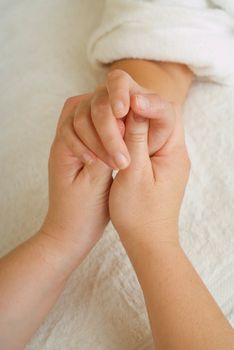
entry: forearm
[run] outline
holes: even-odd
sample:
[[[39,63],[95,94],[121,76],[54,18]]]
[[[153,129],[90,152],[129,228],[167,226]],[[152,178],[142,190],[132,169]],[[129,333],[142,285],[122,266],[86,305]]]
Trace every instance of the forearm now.
[[[187,258],[180,246],[176,243],[155,243],[152,239],[148,242],[144,241],[138,243],[131,240],[125,239],[123,242],[135,269],[140,283],[143,290],[153,333],[157,349],[192,350],[203,350],[210,349],[217,350],[234,348],[234,335],[231,327],[205,286]]]
[[[70,248],[64,245],[60,247],[59,243],[46,235],[39,233],[21,245],[0,260],[0,342],[5,350],[23,349],[25,345],[30,338],[43,321],[48,313],[55,303],[64,287],[67,279],[73,270],[79,263]]]
[[[125,59],[113,62],[110,66],[110,71],[114,69],[121,69],[125,71],[130,74],[135,81],[140,85],[153,91],[162,97],[170,101],[176,102],[181,104],[185,101],[188,91],[193,79],[193,74],[191,70],[186,66],[181,64],[164,62],[151,61],[147,60],[133,59]]]

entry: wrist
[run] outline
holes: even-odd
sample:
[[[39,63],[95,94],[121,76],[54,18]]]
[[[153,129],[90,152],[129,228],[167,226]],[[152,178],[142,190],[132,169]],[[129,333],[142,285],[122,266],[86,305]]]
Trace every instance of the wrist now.
[[[124,230],[118,231],[119,236],[128,254],[128,255],[137,256],[142,254],[142,250],[147,251],[156,250],[163,246],[168,247],[172,246],[176,247],[180,247],[179,236],[179,230],[177,221],[172,223],[164,223],[147,230],[143,228],[141,231],[137,230],[133,231]]]
[[[77,252],[76,247],[72,244],[64,240],[60,240],[56,238],[56,232],[49,231],[43,227],[31,238],[26,242],[31,245],[31,248],[35,250],[35,254],[39,255],[39,258],[47,265],[52,268],[54,272],[58,274],[59,278],[63,280],[68,278],[75,268],[78,267],[82,260],[81,256]]]
[[[193,74],[191,70],[185,65],[176,63],[154,61],[138,59],[124,59],[117,61],[113,62],[110,66],[110,71],[116,69],[121,69],[127,72],[137,83],[143,87],[155,92],[157,94],[163,98],[170,101],[181,104],[185,101],[188,91],[193,79]]]
[[[160,265],[162,258],[165,259],[170,256],[171,252],[175,251],[179,254],[183,253],[183,251],[180,244],[179,239],[172,239],[168,240],[150,239],[152,240],[147,239],[129,241],[125,239],[127,238],[121,240],[128,256],[135,270],[138,274],[148,266]]]
[[[109,219],[106,212],[104,217],[103,211],[101,220],[97,210],[95,214],[97,219],[96,222],[92,216],[91,222],[86,215],[77,215],[76,220],[68,219],[64,220],[60,220],[56,215],[55,219],[52,214],[48,213],[41,227],[39,232],[43,237],[47,237],[47,240],[51,241],[53,249],[55,249],[57,253],[69,262],[74,268],[80,264],[86,257],[103,234],[104,230],[108,223]]]

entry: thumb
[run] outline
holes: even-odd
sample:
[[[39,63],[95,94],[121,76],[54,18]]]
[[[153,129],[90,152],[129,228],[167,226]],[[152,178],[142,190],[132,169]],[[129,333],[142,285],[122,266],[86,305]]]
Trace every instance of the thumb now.
[[[148,136],[149,122],[147,118],[143,118],[136,114],[131,110],[130,111],[127,116],[126,123],[125,127],[126,127],[124,139],[130,155],[131,157],[131,162],[129,167],[140,168],[145,164],[147,160],[150,161],[148,151]]]

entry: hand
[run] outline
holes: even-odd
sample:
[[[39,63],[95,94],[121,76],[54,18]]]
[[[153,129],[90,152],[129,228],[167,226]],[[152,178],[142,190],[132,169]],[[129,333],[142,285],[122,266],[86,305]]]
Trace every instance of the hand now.
[[[49,163],[49,208],[47,216],[43,225],[40,231],[45,234],[71,247],[82,260],[85,256],[94,245],[100,237],[105,227],[109,220],[108,203],[109,190],[112,182],[112,170],[106,164],[92,156],[86,164],[82,159],[77,157],[77,154],[89,154],[89,150],[75,137],[76,139],[74,144],[76,148],[68,147],[61,134],[59,126],[65,120],[69,119],[75,107],[88,96],[84,95],[66,103],[64,107],[59,121],[55,139],[51,148]]]
[[[171,111],[172,105],[164,102],[157,96],[157,104],[153,106],[150,105],[144,109],[140,104],[140,97],[135,94],[152,94],[153,91],[146,89],[135,82],[129,74],[119,69],[115,69],[109,73],[105,85],[99,86],[94,93],[87,94],[85,98],[81,101],[71,117],[67,119],[59,126],[65,142],[68,146],[72,148],[76,156],[82,157],[82,149],[79,147],[80,139],[89,151],[89,156],[95,155],[109,166],[115,169],[122,169],[127,167],[130,162],[130,156],[123,138],[125,127],[125,118],[131,107],[134,112],[151,118],[149,132],[149,154],[153,154],[162,147],[172,132],[174,125],[174,115]],[[75,103],[76,97],[70,99],[70,102]],[[122,102],[123,106],[121,109],[119,103]],[[79,140],[76,141],[75,134]],[[151,102],[147,98],[146,102]]]
[[[134,112],[130,111],[127,117],[126,124],[126,130],[124,138],[132,159],[130,166],[126,169],[119,171],[113,182],[110,193],[109,202],[109,209],[112,222],[118,232],[124,239],[141,241],[149,238],[152,241],[178,241],[177,231],[178,220],[180,208],[189,174],[190,164],[185,144],[181,112],[177,106],[175,118],[176,122],[173,132],[166,143],[160,150],[150,157],[148,154],[148,148],[147,144],[149,121],[144,118],[140,118],[136,119]],[[167,237],[161,235],[163,228],[167,228]],[[153,103],[153,96],[151,102],[153,107],[157,102],[157,97]]]

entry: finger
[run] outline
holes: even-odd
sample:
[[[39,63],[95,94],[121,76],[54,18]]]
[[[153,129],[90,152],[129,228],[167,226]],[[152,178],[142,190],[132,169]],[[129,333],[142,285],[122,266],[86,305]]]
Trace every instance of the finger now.
[[[143,168],[146,163],[150,161],[148,153],[148,135],[149,121],[145,118],[141,118],[131,111],[130,111],[127,117],[126,124],[126,129],[124,138],[130,154],[131,158],[131,162],[128,169],[130,168],[139,169]]]
[[[86,93],[88,94],[78,95],[80,96],[75,96],[68,98],[65,102],[61,113],[59,119],[57,127],[57,129],[59,129],[64,121],[74,110],[81,101],[85,100],[91,96],[93,94],[91,93]]]
[[[164,109],[160,112],[158,112],[158,113],[154,119],[150,119],[149,138],[149,154],[151,155],[161,149],[163,146],[168,140],[174,129],[176,121],[176,115],[175,110],[172,104],[168,103]]]
[[[129,112],[130,104],[130,94],[134,92],[139,89],[139,86],[132,78],[128,73],[122,70],[118,69],[114,69],[108,73],[106,83],[106,87],[109,95],[109,99],[113,113],[116,118],[121,118],[125,116]]]
[[[158,95],[154,94],[145,94],[143,95],[136,95],[132,96],[131,101],[131,106],[134,111],[140,115],[144,117],[150,118],[149,141],[149,151],[150,155],[154,154],[157,151],[165,144],[172,132],[175,124],[176,117],[174,108],[172,103],[162,100]]]
[[[131,96],[131,107],[134,111],[136,113],[144,117],[150,118],[154,119],[158,117],[159,112],[161,112],[166,108],[168,107],[169,102],[162,100],[158,95],[151,93],[153,94],[135,94]]]
[[[100,139],[105,149],[114,163],[116,169],[123,169],[127,167],[130,162],[130,158],[128,150],[120,132],[119,125],[115,117],[112,112],[107,91],[103,90],[98,92],[93,98],[91,104],[91,115],[93,124]]]
[[[69,150],[67,146],[61,138],[56,137],[51,147],[50,151],[50,155],[48,164],[49,168],[49,182],[54,182],[52,183],[57,184],[60,186],[67,185],[73,182],[84,166],[84,162],[80,158],[74,157],[73,153]]]
[[[75,132],[73,128],[73,116],[71,115],[65,120],[60,129],[58,134],[58,138],[61,139],[66,146],[70,152],[70,155],[74,156],[80,159],[85,163],[87,164],[91,164],[92,162],[96,161],[96,157],[94,153],[82,143],[82,142],[78,137]]]
[[[116,168],[115,164],[104,147],[93,124],[91,116],[91,109],[89,100],[84,102],[80,103],[76,110],[74,114],[73,122],[73,126],[76,134],[80,139],[87,147],[89,149],[101,160],[105,163],[112,168]]]
[[[124,137],[125,129],[125,125],[123,121],[119,119],[115,121],[117,121],[117,124],[119,128],[122,138]]]

